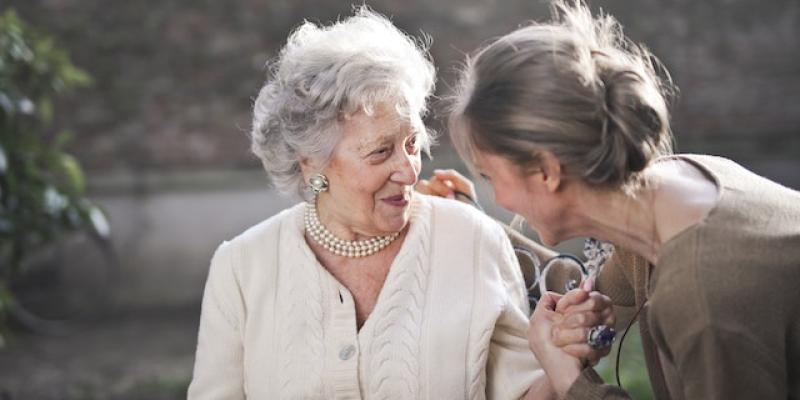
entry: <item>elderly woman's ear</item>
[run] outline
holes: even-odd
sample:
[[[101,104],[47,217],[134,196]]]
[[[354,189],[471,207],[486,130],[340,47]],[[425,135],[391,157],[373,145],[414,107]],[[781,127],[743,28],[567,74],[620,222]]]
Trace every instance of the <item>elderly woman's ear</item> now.
[[[299,160],[299,164],[303,177],[303,178],[306,183],[312,174],[321,173],[321,169],[319,165],[308,157],[301,157]]]

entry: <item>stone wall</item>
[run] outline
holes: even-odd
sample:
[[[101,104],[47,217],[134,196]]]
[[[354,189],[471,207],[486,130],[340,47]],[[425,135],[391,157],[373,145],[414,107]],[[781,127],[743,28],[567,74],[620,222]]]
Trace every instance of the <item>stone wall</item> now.
[[[17,8],[24,18],[54,35],[71,50],[75,63],[88,70],[95,79],[94,88],[82,91],[60,105],[58,124],[79,134],[73,147],[90,171],[256,167],[255,159],[246,153],[250,104],[265,76],[264,65],[277,51],[290,31],[304,19],[325,22],[350,13],[350,3],[330,0],[300,1],[248,0],[222,1],[174,0],[156,1],[86,0],[5,0],[5,5]],[[608,0],[591,2],[617,16],[633,39],[644,42],[665,62],[682,92],[674,111],[678,150],[709,152],[733,157],[794,187],[800,187],[800,42],[800,3],[793,0],[756,1],[752,0],[668,1],[660,0]],[[509,31],[529,20],[547,17],[546,1],[516,0],[464,0],[420,1],[375,0],[368,3],[411,34],[426,32],[434,39],[432,51],[440,72],[439,93],[444,93],[462,56],[489,38]]]

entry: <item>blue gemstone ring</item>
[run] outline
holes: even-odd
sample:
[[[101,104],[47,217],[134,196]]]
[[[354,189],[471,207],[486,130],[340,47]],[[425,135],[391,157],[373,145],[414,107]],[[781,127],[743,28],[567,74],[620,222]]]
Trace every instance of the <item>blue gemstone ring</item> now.
[[[602,349],[611,346],[614,340],[616,333],[614,329],[605,325],[599,325],[590,329],[587,336],[587,344],[594,349]]]

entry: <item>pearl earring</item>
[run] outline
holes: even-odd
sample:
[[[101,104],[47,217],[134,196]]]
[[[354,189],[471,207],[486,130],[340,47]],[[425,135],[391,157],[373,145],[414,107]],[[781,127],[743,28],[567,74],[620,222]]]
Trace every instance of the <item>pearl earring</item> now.
[[[309,185],[314,193],[316,195],[322,192],[327,191],[329,187],[329,183],[326,176],[320,173],[316,173],[309,178]]]

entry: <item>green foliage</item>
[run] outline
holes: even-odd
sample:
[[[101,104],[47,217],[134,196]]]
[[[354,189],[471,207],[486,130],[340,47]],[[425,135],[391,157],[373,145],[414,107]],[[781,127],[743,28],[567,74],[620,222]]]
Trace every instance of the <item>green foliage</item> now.
[[[103,212],[85,197],[85,185],[83,173],[77,160],[63,150],[71,135],[64,132],[52,132],[49,126],[53,118],[53,106],[55,97],[91,83],[88,75],[73,65],[65,51],[59,48],[51,38],[28,27],[12,9],[0,15],[0,335],[5,331],[7,313],[17,305],[11,289],[13,283],[23,272],[25,259],[38,250],[59,240],[64,234],[84,230],[100,237],[108,237],[109,229]]]
[[[630,329],[625,338],[622,352],[620,360],[620,380],[624,388],[630,395],[632,399],[654,399],[646,366],[638,324],[636,322]],[[621,332],[610,354],[600,362],[596,368],[601,377],[607,382],[616,385],[615,364]]]
[[[171,399],[182,399],[186,397],[186,393],[190,382],[190,378],[186,378],[182,379],[173,377],[159,377],[137,382],[129,389],[125,393],[118,396],[121,399]]]

